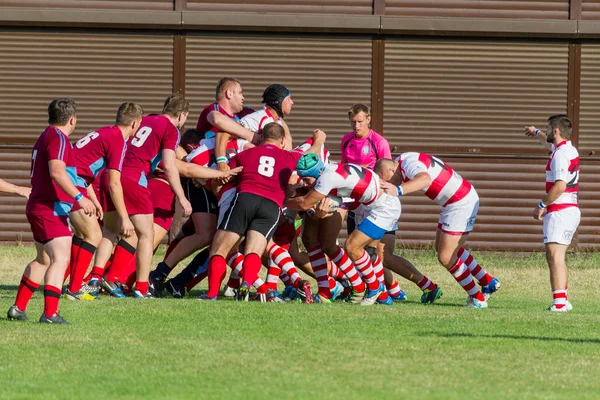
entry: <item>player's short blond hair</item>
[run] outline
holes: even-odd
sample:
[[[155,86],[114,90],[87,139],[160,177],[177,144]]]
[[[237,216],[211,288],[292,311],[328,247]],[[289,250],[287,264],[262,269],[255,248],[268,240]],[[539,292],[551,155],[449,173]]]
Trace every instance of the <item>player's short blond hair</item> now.
[[[121,126],[130,126],[133,122],[137,120],[141,120],[143,116],[143,110],[141,106],[135,103],[131,102],[125,102],[120,105],[117,112],[116,119],[116,125]]]
[[[352,106],[348,112],[349,119],[350,118],[351,118],[359,114],[359,113],[364,112],[368,118],[370,115],[370,109],[366,105],[362,104],[359,103]]]
[[[177,118],[180,113],[189,113],[190,105],[183,95],[178,93],[170,95],[165,101],[164,106],[162,112],[163,115],[167,115],[171,117]]]

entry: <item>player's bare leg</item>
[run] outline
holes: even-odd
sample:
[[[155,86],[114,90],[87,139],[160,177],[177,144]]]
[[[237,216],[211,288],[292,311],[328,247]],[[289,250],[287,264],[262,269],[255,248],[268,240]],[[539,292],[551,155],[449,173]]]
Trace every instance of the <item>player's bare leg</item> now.
[[[469,295],[467,306],[473,308],[487,308],[487,303],[483,295],[477,286],[468,268],[464,263],[457,255],[458,249],[463,247],[469,234],[455,235],[448,234],[438,229],[436,235],[435,247],[438,255],[438,261],[452,274],[455,279]]]
[[[163,262],[168,265],[168,267],[172,269],[181,261],[195,252],[207,246],[211,243],[216,232],[217,220],[217,216],[209,213],[194,213],[191,217],[193,220],[195,228],[195,233],[180,240],[176,247],[173,249]]]
[[[152,262],[154,235],[153,214],[137,214],[130,217],[134,225],[138,241],[136,248],[136,261],[137,275],[134,294],[138,297],[142,298],[147,296],[148,292],[148,280]]]
[[[371,305],[375,303],[379,295],[383,292],[384,288],[379,282],[376,277],[373,268],[371,258],[365,249],[374,240],[362,232],[358,229],[355,229],[347,239],[344,246],[346,253],[354,263],[355,267],[362,275],[368,289],[364,298],[361,302],[361,305]]]
[[[72,300],[93,300],[96,298],[82,289],[83,283],[83,279],[96,250],[102,239],[102,231],[98,222],[96,215],[87,215],[82,209],[69,214],[70,221],[77,233],[80,240],[75,258],[70,260],[71,276],[69,286],[66,291],[66,298]]]
[[[8,309],[8,320],[20,320],[24,321],[28,319],[25,313],[29,302],[35,290],[38,289],[43,280],[50,263],[50,259],[41,243],[35,242],[36,254],[36,258],[28,264],[25,269],[18,288],[16,298],[14,305]]]
[[[551,287],[553,294],[553,303],[549,310],[554,311],[568,311],[573,308],[568,300],[568,295],[567,291],[568,285],[568,274],[565,259],[566,252],[569,246],[557,243],[546,243],[546,259],[549,267]]]
[[[44,250],[48,255],[50,263],[44,276],[44,311],[40,318],[40,322],[49,322],[62,324],[67,323],[58,313],[58,307],[61,294],[61,286],[63,282],[65,270],[68,266],[72,241],[72,237],[56,237],[44,245]]]

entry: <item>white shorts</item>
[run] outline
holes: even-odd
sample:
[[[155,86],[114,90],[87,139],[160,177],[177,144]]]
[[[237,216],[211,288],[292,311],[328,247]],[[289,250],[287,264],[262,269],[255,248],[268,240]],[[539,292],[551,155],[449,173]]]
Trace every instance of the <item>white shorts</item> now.
[[[220,226],[224,216],[226,212],[229,208],[233,199],[236,194],[236,188],[234,187],[228,190],[222,194],[218,202],[219,210],[217,226],[218,227]]]
[[[479,198],[477,193],[473,187],[471,190],[464,198],[457,202],[443,207],[439,215],[438,228],[445,233],[452,235],[460,235],[471,232],[474,226],[479,206]]]
[[[554,211],[546,214],[543,219],[543,224],[544,244],[549,243],[557,243],[565,245],[569,245],[579,225],[581,214],[579,207],[570,207],[559,211]]]
[[[370,205],[361,205],[355,211],[355,220],[357,229],[374,240],[380,240],[386,232],[398,230],[398,220],[401,214],[401,205],[398,197],[384,193]]]

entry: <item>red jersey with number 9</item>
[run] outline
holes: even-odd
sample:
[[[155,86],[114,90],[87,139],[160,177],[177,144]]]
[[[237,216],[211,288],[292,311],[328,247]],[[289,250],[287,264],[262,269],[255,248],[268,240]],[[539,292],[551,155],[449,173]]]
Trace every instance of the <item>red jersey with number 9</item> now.
[[[154,170],[162,158],[161,151],[165,149],[176,151],[180,138],[179,131],[171,122],[168,118],[162,115],[144,116],[140,126],[136,134],[129,140],[122,168],[122,177],[136,181],[140,186],[147,187],[147,175]]]
[[[238,154],[230,160],[229,165],[232,169],[239,166],[243,166],[243,170],[237,176],[237,193],[252,193],[270,200],[276,203],[281,207],[285,198],[289,180],[293,172],[296,168],[297,163],[302,154],[283,150],[273,145],[267,144],[249,149]]]

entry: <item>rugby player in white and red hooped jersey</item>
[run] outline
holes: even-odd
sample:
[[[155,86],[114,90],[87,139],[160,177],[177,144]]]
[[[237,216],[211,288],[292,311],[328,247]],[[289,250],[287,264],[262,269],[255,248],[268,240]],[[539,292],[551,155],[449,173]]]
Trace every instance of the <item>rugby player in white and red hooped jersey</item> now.
[[[31,169],[31,181],[32,189],[26,208],[26,214],[32,230],[37,254],[35,259],[26,267],[17,292],[15,304],[9,308],[7,315],[9,320],[27,320],[26,308],[34,292],[44,280],[44,310],[40,318],[40,323],[59,324],[69,324],[58,314],[58,308],[64,274],[69,262],[72,239],[72,234],[68,221],[68,213],[75,201],[90,216],[96,214],[96,208],[93,203],[82,195],[75,185],[76,171],[72,147],[68,137],[75,129],[77,119],[75,102],[69,98],[59,98],[52,101],[48,107],[48,126],[33,147]]]
[[[74,146],[74,151],[78,177],[77,185],[83,195],[91,199],[97,204],[97,208],[102,209],[95,194],[92,184],[104,169],[108,169],[108,183],[110,192],[118,217],[118,231],[123,237],[128,237],[134,234],[134,227],[129,217],[123,198],[123,189],[121,185],[121,170],[126,148],[126,140],[138,130],[143,116],[143,109],[135,103],[123,103],[118,107],[115,125],[104,127],[89,133],[77,141]],[[71,224],[75,229],[71,253],[70,273],[71,277],[69,285],[65,292],[65,298],[72,300],[94,300],[95,297],[87,292],[98,293],[100,284],[98,278],[91,282],[86,290],[82,290],[83,278],[98,246],[102,238],[102,232],[96,216],[88,216],[75,205],[69,214]]]
[[[391,194],[402,195],[419,191],[423,191],[426,196],[442,207],[437,228],[435,244],[439,262],[446,268],[469,295],[466,306],[472,308],[486,308],[488,297],[500,287],[500,282],[485,271],[464,247],[468,234],[472,231],[479,207],[479,197],[470,182],[463,178],[448,165],[438,158],[425,153],[409,152],[400,155],[396,160],[382,159],[378,161],[378,169],[383,172],[382,188]],[[477,278],[482,288],[480,292],[472,278]]]
[[[312,187],[307,195],[287,200],[286,205],[293,210],[305,211],[316,205],[328,196],[337,197],[336,202],[341,205],[343,197],[351,199],[350,209],[356,210],[358,228],[349,235],[345,243],[345,252],[362,274],[368,289],[366,293],[355,294],[355,301],[366,306],[373,305],[385,291],[385,286],[379,282],[374,272],[370,256],[364,247],[382,238],[385,232],[396,229],[401,212],[400,202],[396,196],[389,195],[380,190],[380,181],[378,176],[371,170],[352,164],[331,164],[326,167],[319,158],[308,154],[300,159],[297,166],[297,172],[307,186]],[[323,258],[313,264],[315,253],[319,251],[319,247],[309,250],[309,255],[319,288],[318,296],[322,302],[331,302],[331,293],[327,275],[327,261]],[[392,305],[393,301],[387,295],[379,301],[384,304]]]
[[[185,124],[189,110],[189,102],[180,94],[173,94],[166,99],[161,115],[144,116],[140,127],[128,145],[122,171],[122,184],[128,188],[124,193],[125,203],[137,235],[125,239],[129,246],[118,252],[122,248],[116,248],[110,270],[112,277],[107,275],[103,281],[103,286],[110,293],[118,288],[114,278],[121,275],[119,268],[126,268],[135,254],[136,260],[137,278],[134,296],[141,298],[148,297],[148,281],[152,259],[154,235],[153,222],[153,207],[150,193],[147,187],[148,175],[161,160],[164,164],[166,177],[185,215],[191,214],[191,206],[182,189],[176,162],[176,152],[180,141],[179,128]],[[104,265],[110,256],[109,250],[102,261],[96,258],[96,265]]]
[[[247,300],[249,288],[257,279],[262,264],[261,257],[277,225],[290,180],[300,154],[283,150],[285,143],[285,132],[282,126],[272,122],[263,128],[262,145],[238,154],[230,162],[232,167],[242,166],[244,168],[237,178],[237,193],[220,224],[211,249],[208,271],[209,285],[208,293],[201,299],[216,300],[226,269],[226,257],[242,236],[245,236],[245,243],[243,267],[243,282],[237,294],[237,300]],[[325,134],[321,131],[315,131],[315,144],[310,151],[314,151],[325,141]]]
[[[547,132],[542,132],[533,126],[527,127],[525,132],[527,136],[538,136],[541,142],[549,148],[552,152],[546,166],[546,194],[533,211],[534,220],[543,220],[544,243],[546,248],[546,257],[550,271],[550,279],[553,296],[553,304],[547,310],[554,312],[566,312],[571,310],[572,306],[568,299],[568,274],[565,259],[565,255],[569,245],[579,225],[581,215],[578,205],[579,159],[578,150],[571,144],[572,123],[567,115],[556,115],[550,117],[547,122]]]

